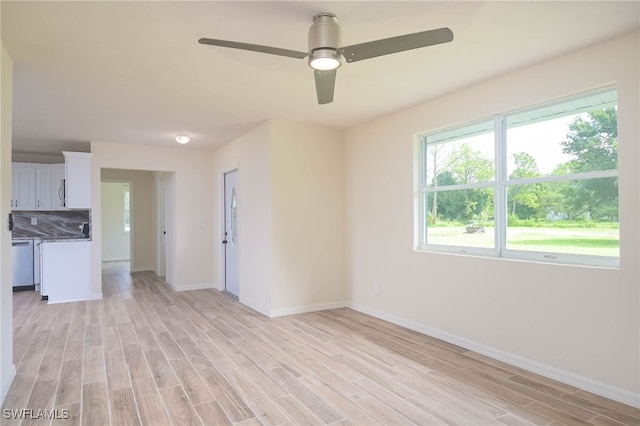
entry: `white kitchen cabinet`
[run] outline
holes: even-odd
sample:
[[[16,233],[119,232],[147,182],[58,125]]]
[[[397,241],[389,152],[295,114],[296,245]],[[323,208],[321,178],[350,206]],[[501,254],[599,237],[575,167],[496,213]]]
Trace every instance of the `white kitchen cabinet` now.
[[[31,164],[14,163],[12,166],[12,189],[11,210],[35,210],[36,206],[36,175],[35,166]]]
[[[51,169],[50,165],[37,165],[35,168],[35,187],[36,185],[35,194],[36,198],[35,203],[35,210],[51,210]]]
[[[40,279],[42,296],[48,296],[48,303],[59,303],[86,300],[91,299],[92,292],[91,285],[91,241],[73,241],[69,242],[63,241],[43,241],[40,246],[41,260],[41,274]]]
[[[72,152],[62,151],[65,159],[66,193],[66,207],[73,209],[91,209],[91,159],[94,153]]]
[[[16,211],[45,210],[91,209],[91,161],[92,153],[70,152],[63,152],[65,159],[65,163],[56,164],[12,163],[12,187],[11,210]]]
[[[65,183],[66,178],[65,175],[65,163],[61,163],[59,164],[53,164],[50,166],[51,170],[51,210],[57,211],[58,210],[67,210],[65,203],[65,190],[66,192]]]
[[[42,210],[51,210],[51,167],[47,164],[17,163],[12,163],[12,192],[11,209],[15,211]]]

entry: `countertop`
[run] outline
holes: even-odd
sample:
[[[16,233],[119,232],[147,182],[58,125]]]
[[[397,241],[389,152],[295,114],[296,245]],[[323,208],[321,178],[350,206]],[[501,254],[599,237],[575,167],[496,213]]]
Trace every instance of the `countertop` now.
[[[43,242],[75,242],[92,241],[92,238],[76,237],[21,237],[17,238],[12,238],[13,241],[20,241],[37,240]]]
[[[91,238],[40,238],[40,241],[49,243],[52,242],[84,242],[91,241]]]

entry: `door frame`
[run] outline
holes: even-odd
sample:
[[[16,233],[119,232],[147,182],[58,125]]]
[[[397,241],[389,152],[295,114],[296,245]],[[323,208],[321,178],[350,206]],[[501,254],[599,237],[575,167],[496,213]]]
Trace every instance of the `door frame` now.
[[[225,174],[236,171],[238,174],[238,184],[237,182],[238,193],[241,193],[240,182],[240,169],[238,165],[223,169],[219,174],[219,204],[218,227],[219,231],[217,244],[220,249],[218,259],[220,266],[219,271],[219,281],[218,290],[222,292],[226,291],[226,251],[223,243],[225,230],[226,205],[225,198]],[[238,218],[242,217],[241,210],[241,203],[238,203]],[[240,265],[241,259],[241,254],[238,250],[238,265]],[[238,240],[240,240],[241,230],[242,226],[239,226],[238,233]],[[239,288],[238,300],[240,300],[240,285]],[[240,279],[240,267],[237,274]]]
[[[156,234],[156,246],[155,253],[156,257],[155,262],[155,273],[159,276],[166,278],[166,273],[168,261],[167,256],[167,240],[166,236],[168,215],[167,212],[167,184],[168,176],[163,172],[154,172],[154,182],[156,194],[156,203],[155,207],[156,221],[156,228],[154,231]]]

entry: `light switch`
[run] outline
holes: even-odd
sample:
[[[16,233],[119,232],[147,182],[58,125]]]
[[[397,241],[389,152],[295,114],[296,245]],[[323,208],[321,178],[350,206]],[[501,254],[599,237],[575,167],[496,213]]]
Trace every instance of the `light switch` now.
[[[36,217],[32,217],[31,220],[31,225],[37,225],[37,219]]]

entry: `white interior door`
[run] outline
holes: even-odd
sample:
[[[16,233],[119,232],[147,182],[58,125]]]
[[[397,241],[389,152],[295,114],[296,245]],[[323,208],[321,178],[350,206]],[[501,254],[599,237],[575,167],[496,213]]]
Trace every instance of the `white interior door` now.
[[[238,184],[238,171],[236,170],[224,174],[224,180],[225,218],[224,231],[224,237],[223,241],[225,257],[225,291],[239,298],[238,235],[238,192],[237,188]]]

